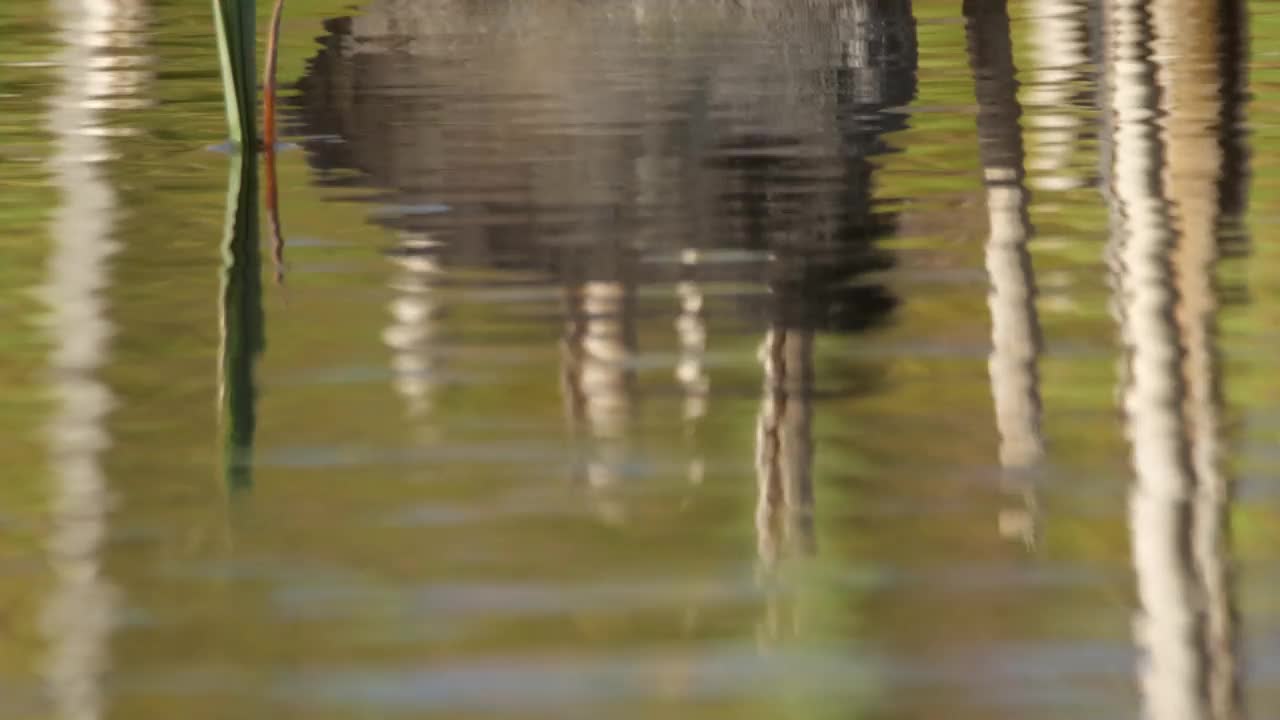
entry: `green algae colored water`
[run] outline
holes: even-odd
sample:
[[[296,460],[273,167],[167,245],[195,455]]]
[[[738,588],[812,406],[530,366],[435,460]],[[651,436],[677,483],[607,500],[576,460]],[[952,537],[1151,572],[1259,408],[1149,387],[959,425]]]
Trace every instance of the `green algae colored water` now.
[[[282,129],[292,145],[275,167],[284,245],[276,260],[256,169],[212,150],[227,134],[211,7],[186,0],[7,0],[0,12],[0,388],[0,718],[801,718],[1042,720],[1085,717],[1220,720],[1265,717],[1280,699],[1279,543],[1280,257],[1271,238],[1280,173],[1280,11],[1258,1],[646,0],[288,0],[281,42]]]

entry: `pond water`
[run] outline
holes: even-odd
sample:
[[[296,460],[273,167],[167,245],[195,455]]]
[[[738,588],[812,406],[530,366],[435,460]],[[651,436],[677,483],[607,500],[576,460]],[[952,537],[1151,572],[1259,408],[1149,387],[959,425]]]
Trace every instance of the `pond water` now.
[[[1264,0],[794,0],[367,0],[288,0],[282,43],[283,125],[290,141],[268,172],[209,149],[226,137],[209,8],[190,0],[6,0],[0,13],[0,367],[0,718],[858,718],[1223,720],[1265,716],[1280,703],[1280,359],[1280,253],[1269,237],[1280,201],[1280,7]]]

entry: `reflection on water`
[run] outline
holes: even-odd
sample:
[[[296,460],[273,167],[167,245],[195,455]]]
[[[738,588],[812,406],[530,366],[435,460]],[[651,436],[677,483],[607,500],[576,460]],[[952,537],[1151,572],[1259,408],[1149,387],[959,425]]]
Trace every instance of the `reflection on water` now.
[[[220,310],[220,374],[219,378],[220,418],[225,427],[224,472],[229,489],[244,489],[252,485],[253,448],[257,421],[254,367],[266,344],[262,302],[259,218],[259,191],[257,157],[236,154],[232,159],[228,182],[226,219],[222,249],[224,262]]]
[[[764,396],[757,422],[757,451],[758,501],[756,521],[760,557],[767,568],[776,565],[784,548],[800,554],[812,553],[815,549],[813,522],[814,500],[811,472],[812,454],[813,332],[809,330],[778,328],[769,331],[760,349],[765,378]]]
[[[634,381],[632,366],[635,345],[633,288],[626,280],[594,281],[570,287],[566,292],[566,314],[568,318],[563,345],[562,383],[572,436],[586,436],[587,451],[581,472],[592,491],[603,492],[619,481],[626,470],[629,417],[632,411],[631,388]],[[622,510],[606,500],[600,507],[604,517],[614,521],[623,520]]]
[[[752,251],[703,273],[746,280],[772,276],[794,284],[819,276],[837,278],[888,262],[859,238],[886,224],[870,207],[869,169],[882,134],[903,127],[905,115],[878,111],[907,103],[913,92],[915,39],[907,3],[855,4],[846,9],[824,8],[822,17],[790,17],[814,48],[798,58],[762,57],[760,43],[777,30],[764,20],[719,9],[683,17],[672,7],[652,19],[621,21],[605,12],[575,7],[560,21],[602,65],[590,68],[554,65],[556,37],[512,4],[497,4],[494,32],[477,39],[484,47],[454,47],[454,2],[428,8],[384,2],[332,27],[335,31],[303,84],[302,101],[307,132],[341,136],[346,142],[312,146],[311,159],[320,169],[357,168],[391,193],[383,223],[434,233],[445,265],[545,268],[567,283],[615,283],[620,271],[637,281],[677,281],[698,263],[699,251],[725,247]],[[868,289],[835,298],[837,281],[825,278],[826,293],[795,299],[796,313],[874,313]],[[452,51],[477,68],[475,77],[461,77],[430,58]],[[508,115],[489,107],[518,88],[522,112]],[[772,90],[795,92],[796,103],[784,106],[763,99]],[[763,253],[786,254],[785,269],[766,271]],[[676,21],[692,23],[689,35],[646,37],[670,30]],[[526,82],[511,71],[530,68],[536,59],[540,69]],[[439,103],[434,98],[458,95],[463,101]],[[449,212],[416,212],[433,205]]]
[[[394,386],[405,402],[407,416],[414,425],[429,433],[434,396],[437,390],[439,367],[435,345],[441,305],[435,294],[440,269],[435,256],[436,244],[428,234],[406,234],[392,260],[401,268],[391,285],[396,295],[389,305],[391,320],[383,332],[382,339],[392,353],[391,365]]]
[[[1031,55],[1030,82],[1024,95],[1028,113],[1026,118],[1029,149],[1026,164],[1034,187],[1047,191],[1060,191],[1083,187],[1090,178],[1071,165],[1078,162],[1088,133],[1080,108],[1092,105],[1095,99],[1090,92],[1089,71],[1092,54],[1090,27],[1092,17],[1099,12],[1102,4],[1063,3],[1058,0],[1033,0],[1028,3],[1030,14],[1036,19],[1031,25],[1028,46]]]
[[[108,643],[120,606],[117,589],[105,575],[101,560],[112,496],[100,457],[112,442],[106,423],[115,398],[98,374],[109,361],[109,345],[113,329],[104,295],[110,283],[109,263],[118,246],[111,236],[119,199],[102,166],[111,155],[102,111],[138,106],[134,99],[147,79],[140,56],[130,51],[142,43],[145,9],[140,3],[111,0],[63,0],[55,4],[61,42],[59,92],[50,99],[48,122],[57,149],[49,162],[61,202],[50,227],[53,243],[43,295],[50,309],[47,324],[53,350],[49,362],[49,381],[57,406],[46,430],[53,469],[50,527],[47,543],[48,561],[55,577],[40,624],[48,643],[45,678],[56,716],[68,720],[93,720],[104,715],[101,682],[108,666]]]
[[[562,387],[572,435],[585,444],[582,475],[598,492],[627,474],[635,382],[637,283],[672,283],[678,300],[676,377],[685,395],[683,417],[689,442],[706,406],[711,379],[701,363],[706,351],[706,301],[698,279],[765,281],[771,290],[767,347],[824,329],[855,332],[881,319],[894,303],[882,286],[857,277],[891,262],[872,242],[893,229],[892,217],[873,206],[873,158],[887,149],[883,135],[906,127],[901,108],[914,96],[917,40],[910,2],[819,6],[766,19],[715,8],[708,15],[655,2],[664,12],[621,22],[607,12],[576,7],[560,20],[589,44],[601,64],[569,86],[560,83],[582,70],[553,64],[556,39],[515,4],[499,4],[494,29],[478,48],[455,48],[466,61],[492,70],[462,78],[428,61],[439,52],[453,52],[454,3],[428,8],[385,1],[330,27],[335,30],[303,84],[302,105],[308,133],[343,136],[344,144],[313,146],[310,160],[320,168],[356,167],[392,192],[391,210],[378,216],[404,236],[430,236],[429,251],[407,241],[391,254],[441,273],[448,267],[542,268],[565,287]],[[406,347],[420,348],[410,374],[420,404],[433,314],[418,291],[411,312],[396,312],[397,377],[402,377]],[[781,408],[788,371],[768,378],[758,437],[762,494],[772,496],[774,422],[797,411]],[[529,112],[485,116],[486,98],[513,92],[520,66],[535,60],[545,66],[522,84]],[[811,47],[804,56],[761,57],[759,50],[782,19]],[[742,259],[707,265],[702,258],[717,248],[745,249]],[[404,93],[415,85],[475,100],[437,104],[430,93]],[[645,33],[664,33],[687,22],[693,30],[660,46]],[[763,101],[773,89],[796,93],[787,108]],[[695,448],[686,473],[695,483],[704,470]],[[605,515],[620,520],[622,509],[610,503]],[[807,485],[808,479],[797,475],[783,484]],[[763,306],[752,301],[744,311],[755,315]],[[788,492],[776,495],[784,505],[795,498]]]
[[[697,449],[697,426],[707,413],[710,390],[710,379],[705,366],[705,357],[708,345],[707,325],[705,315],[706,298],[697,277],[699,261],[698,250],[686,248],[680,253],[684,272],[683,276],[676,286],[676,295],[679,301],[679,312],[674,323],[679,342],[679,356],[676,363],[675,376],[684,392],[682,419],[686,441],[692,446],[691,455],[687,462],[686,475],[689,482],[695,485],[702,481],[704,461]]]
[[[268,159],[263,183],[254,160],[194,153],[221,133],[204,15],[150,0],[57,2],[57,85],[48,89],[46,180],[57,191],[44,267],[49,405],[41,467],[52,467],[44,545],[28,552],[6,532],[24,521],[18,494],[0,506],[0,578],[47,565],[38,624],[4,608],[47,649],[38,661],[0,651],[0,715],[7,715],[8,667],[36,668],[58,717],[726,717],[1063,718],[1239,719],[1280,692],[1267,639],[1280,621],[1266,589],[1274,510],[1264,462],[1238,452],[1242,436],[1271,438],[1270,273],[1260,240],[1242,255],[1245,220],[1264,225],[1268,201],[1245,196],[1248,177],[1271,172],[1264,152],[1249,158],[1243,128],[1268,142],[1269,103],[1248,50],[1250,32],[1272,41],[1274,11],[1246,17],[1245,1],[813,0],[790,2],[372,0],[343,18],[319,0],[301,0],[284,29],[282,73],[301,73],[286,119],[304,149]],[[214,471],[246,509],[227,542],[207,543],[204,517],[222,511]],[[286,240],[291,266],[283,303],[264,303],[262,245],[272,245],[279,280]],[[1260,287],[1247,298],[1228,287],[1246,275]],[[221,276],[211,243],[222,226]],[[189,412],[216,397],[218,414]]]
[[[1231,489],[1220,458],[1220,372],[1215,345],[1217,303],[1213,275],[1224,214],[1237,207],[1234,185],[1244,175],[1241,155],[1231,151],[1238,129],[1230,124],[1242,95],[1231,81],[1240,63],[1240,3],[1226,3],[1213,8],[1200,4],[1119,2],[1108,8],[1108,95],[1110,158],[1108,193],[1113,206],[1113,227],[1109,250],[1116,293],[1115,310],[1127,355],[1121,396],[1136,475],[1130,501],[1130,532],[1141,614],[1136,624],[1136,640],[1144,653],[1141,682],[1149,718],[1236,718],[1244,716],[1239,694],[1236,613],[1230,566],[1228,517]]]
[[[1043,453],[1038,365],[1040,350],[1040,325],[1037,313],[1034,273],[1028,247],[1033,231],[1028,214],[1030,198],[1027,188],[1017,83],[1006,3],[1001,0],[990,1],[974,0],[964,3],[970,58],[978,104],[978,138],[985,186],[989,228],[984,260],[991,289],[987,301],[991,318],[992,350],[988,364],[1000,444],[999,455],[1001,467],[1013,473],[1024,472],[1039,461]],[[1027,499],[1023,511],[1004,511],[1000,517],[1001,532],[1017,536],[1033,546],[1036,533],[1035,502],[1030,486],[1018,488]]]

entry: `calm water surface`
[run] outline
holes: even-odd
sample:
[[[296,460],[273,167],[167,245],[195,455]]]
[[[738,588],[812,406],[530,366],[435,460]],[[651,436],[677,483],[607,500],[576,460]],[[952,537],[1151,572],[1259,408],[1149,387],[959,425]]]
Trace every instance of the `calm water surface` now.
[[[1280,215],[1280,10],[1264,0],[913,0],[607,0],[289,0],[281,63],[291,141],[270,174],[208,149],[225,135],[208,7],[185,0],[7,0],[0,12],[0,304],[0,718],[859,718],[1224,720],[1271,716],[1280,701],[1280,360],[1280,254],[1269,236]],[[278,194],[279,223],[269,222],[269,184]]]

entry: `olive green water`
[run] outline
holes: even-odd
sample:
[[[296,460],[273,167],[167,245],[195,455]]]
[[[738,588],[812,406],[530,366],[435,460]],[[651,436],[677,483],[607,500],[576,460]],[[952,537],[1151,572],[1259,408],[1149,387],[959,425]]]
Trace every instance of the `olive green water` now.
[[[210,148],[226,137],[209,7],[189,0],[9,0],[0,6],[0,656],[0,718],[952,718],[1267,718],[1280,700],[1280,454],[1280,261],[1270,224],[1280,216],[1280,13],[1268,1],[762,2],[503,0],[288,0],[280,65],[290,148],[277,159],[283,262],[277,270],[260,177]]]

